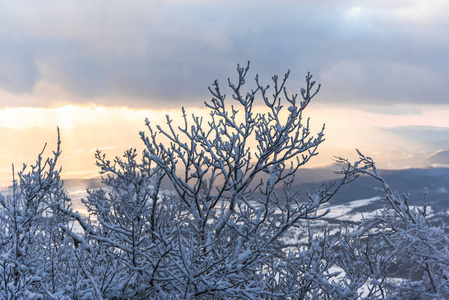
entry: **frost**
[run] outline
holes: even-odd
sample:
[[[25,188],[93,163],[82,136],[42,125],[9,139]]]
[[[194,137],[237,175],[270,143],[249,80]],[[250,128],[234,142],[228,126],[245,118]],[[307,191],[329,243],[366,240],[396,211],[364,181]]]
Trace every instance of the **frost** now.
[[[337,160],[344,165],[340,180],[312,188],[304,199],[295,188],[294,177],[297,170],[311,159],[324,139],[324,128],[313,137],[308,123],[302,123],[301,114],[320,89],[311,90],[315,83],[309,73],[306,77],[306,88],[300,89],[304,101],[296,103],[297,95],[288,96],[285,86],[289,73],[282,79],[273,75],[273,87],[261,84],[256,76],[256,90],[243,91],[249,67],[237,67],[238,80],[228,82],[230,105],[216,80],[209,90],[213,98],[205,104],[211,111],[209,120],[187,115],[183,108],[183,119],[174,121],[168,116],[165,126],[153,125],[146,119],[147,133],[140,133],[145,149],[140,156],[135,149],[127,149],[121,157],[110,160],[99,150],[95,156],[105,188],[88,191],[83,203],[88,217],[73,211],[59,175],[60,138],[52,156],[44,160],[42,151],[33,166],[24,166],[13,179],[11,195],[0,195],[0,299],[299,299],[445,299],[449,298],[449,243],[444,223],[429,222],[432,211],[425,196],[422,206],[410,206],[407,196],[396,194],[378,173],[372,159],[359,153],[360,160],[352,164],[341,157]],[[378,182],[381,196],[330,208],[329,201],[340,188],[360,176],[370,176]],[[383,200],[384,208],[357,219],[356,227],[329,227],[324,216],[343,219],[351,205]],[[266,113],[254,114],[257,97],[265,105]],[[167,183],[171,185],[170,191],[164,190]]]

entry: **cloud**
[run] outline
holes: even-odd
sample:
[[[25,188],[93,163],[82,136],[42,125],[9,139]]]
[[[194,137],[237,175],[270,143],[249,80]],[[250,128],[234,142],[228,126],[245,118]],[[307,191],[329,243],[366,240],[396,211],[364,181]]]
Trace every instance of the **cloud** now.
[[[400,127],[386,128],[382,129],[386,132],[391,133],[395,135],[399,138],[407,139],[414,144],[412,148],[416,150],[414,151],[429,152],[436,151],[436,149],[447,149],[449,144],[449,127],[418,126],[402,126]]]
[[[449,41],[441,38],[448,29],[448,23],[443,13],[449,6],[443,1],[436,1],[430,6],[421,1],[368,1],[362,3],[351,1],[250,1],[242,3],[237,1],[132,1],[112,1],[106,5],[99,1],[60,1],[56,3],[44,0],[39,2],[5,2],[0,5],[0,15],[3,25],[0,31],[0,88],[3,92],[18,95],[38,93],[44,83],[56,86],[65,92],[64,97],[49,93],[39,97],[29,105],[46,107],[65,102],[138,107],[176,107],[182,105],[200,105],[208,97],[207,88],[217,77],[224,84],[227,77],[233,78],[235,65],[251,59],[254,71],[267,80],[272,76],[292,68],[291,87],[297,90],[303,84],[305,72],[311,70],[323,84],[322,102],[339,100],[343,103],[421,103],[424,98],[427,103],[442,103],[448,99],[449,91],[445,84],[449,78],[449,68],[440,62],[448,60]],[[4,106],[23,105],[20,101],[6,103],[2,100]]]
[[[4,50],[0,52],[0,88],[15,93],[31,93],[40,77],[40,74],[35,63],[35,54],[30,50],[33,46],[33,41],[0,41],[0,49]]]
[[[380,61],[376,60],[372,61],[361,61],[349,60],[337,62],[329,68],[321,73],[322,80],[329,83],[327,88],[334,94],[339,95],[345,101],[357,101],[364,100],[368,102],[373,100],[380,104],[417,103],[417,104],[440,103],[447,103],[449,93],[449,89],[445,83],[448,78],[447,74],[440,73],[426,65],[415,65],[411,63],[401,63],[394,61]]]

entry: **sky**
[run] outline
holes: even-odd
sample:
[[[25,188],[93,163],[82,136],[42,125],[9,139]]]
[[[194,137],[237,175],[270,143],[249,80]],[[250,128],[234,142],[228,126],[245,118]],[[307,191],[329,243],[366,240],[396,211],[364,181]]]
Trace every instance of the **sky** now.
[[[391,169],[448,165],[449,133],[449,30],[449,1],[378,0],[354,1],[317,0],[313,1],[228,1],[107,1],[41,1],[1,1],[0,6],[0,155],[0,185],[11,179],[11,164],[32,163],[47,141],[49,150],[55,149],[56,127],[61,128],[63,177],[69,178],[97,176],[93,151],[99,149],[112,157],[131,147],[142,148],[138,133],[145,128],[144,120],[147,116],[153,123],[164,124],[165,115],[180,116],[180,107],[203,116],[208,112],[203,103],[210,98],[207,88],[217,79],[225,86],[227,78],[236,78],[235,66],[251,61],[250,78],[259,73],[262,82],[269,83],[271,76],[291,70],[287,87],[290,93],[298,93],[305,83],[304,76],[310,71],[323,87],[305,113],[311,118],[312,129],[317,131],[326,123],[325,140],[318,156],[308,166],[319,167],[331,164],[333,155],[354,158],[355,147],[374,158],[380,167]],[[254,81],[247,80],[248,87],[254,88]]]

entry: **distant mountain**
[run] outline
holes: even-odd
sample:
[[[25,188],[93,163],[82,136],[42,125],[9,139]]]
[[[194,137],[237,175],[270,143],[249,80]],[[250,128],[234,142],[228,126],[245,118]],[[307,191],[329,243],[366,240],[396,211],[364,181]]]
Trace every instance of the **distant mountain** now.
[[[449,168],[426,168],[424,169],[386,170],[379,170],[379,172],[394,191],[401,195],[404,194],[408,196],[412,205],[423,205],[424,193],[427,188],[428,200],[428,205],[431,207],[434,214],[445,213],[449,213]],[[372,212],[383,207],[382,201],[356,201],[382,196],[382,194],[374,188],[379,187],[379,183],[371,178],[365,176],[361,176],[348,185],[341,188],[340,190],[331,200],[328,207],[337,207],[340,211],[342,206],[351,206],[350,210],[347,214],[357,215],[361,213],[367,213]],[[309,169],[301,169],[297,172],[293,189],[300,189],[300,195],[305,201],[307,190],[312,191],[317,184],[323,184],[330,181],[336,181],[343,176],[334,172],[340,168],[337,166],[330,166],[325,168]],[[104,186],[101,182],[100,178],[92,179],[69,179],[65,180],[65,186],[71,198],[76,209],[83,209],[81,199],[86,197],[86,188],[99,188]],[[172,188],[168,182],[162,184],[162,190],[171,190]],[[280,186],[276,191],[282,200],[283,190]],[[259,182],[261,177],[268,175],[263,173],[256,181]],[[448,217],[446,221],[449,222]]]
[[[445,167],[449,168],[449,150],[440,150],[438,151],[433,153],[429,155],[425,158],[426,163],[430,166],[435,167]]]
[[[449,168],[428,168],[424,169],[386,170],[379,170],[380,174],[394,191],[401,195],[406,194],[409,198],[412,205],[423,205],[424,194],[427,189],[428,201],[428,205],[431,205],[434,211],[443,211],[445,212],[449,210]],[[363,199],[367,199],[383,195],[374,188],[381,186],[373,179],[365,176],[361,176],[347,186],[342,188],[331,200],[331,205],[341,205],[353,201]],[[306,183],[298,183],[297,187],[303,189],[311,189],[315,185]],[[367,211],[379,208],[371,205],[371,207],[366,207]]]

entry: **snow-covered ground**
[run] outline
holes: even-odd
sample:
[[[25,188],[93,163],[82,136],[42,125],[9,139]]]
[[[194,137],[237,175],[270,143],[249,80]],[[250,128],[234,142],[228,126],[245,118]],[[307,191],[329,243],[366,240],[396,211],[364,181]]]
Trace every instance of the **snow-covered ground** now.
[[[380,197],[373,197],[373,198],[357,200],[349,202],[346,204],[333,206],[328,203],[324,204],[321,208],[318,213],[324,213],[328,208],[330,211],[326,216],[326,218],[330,218],[338,220],[356,221],[355,222],[362,220],[362,216],[365,217],[371,216],[376,214],[376,211],[360,213],[355,213],[352,211],[356,208],[366,206],[380,199]]]

